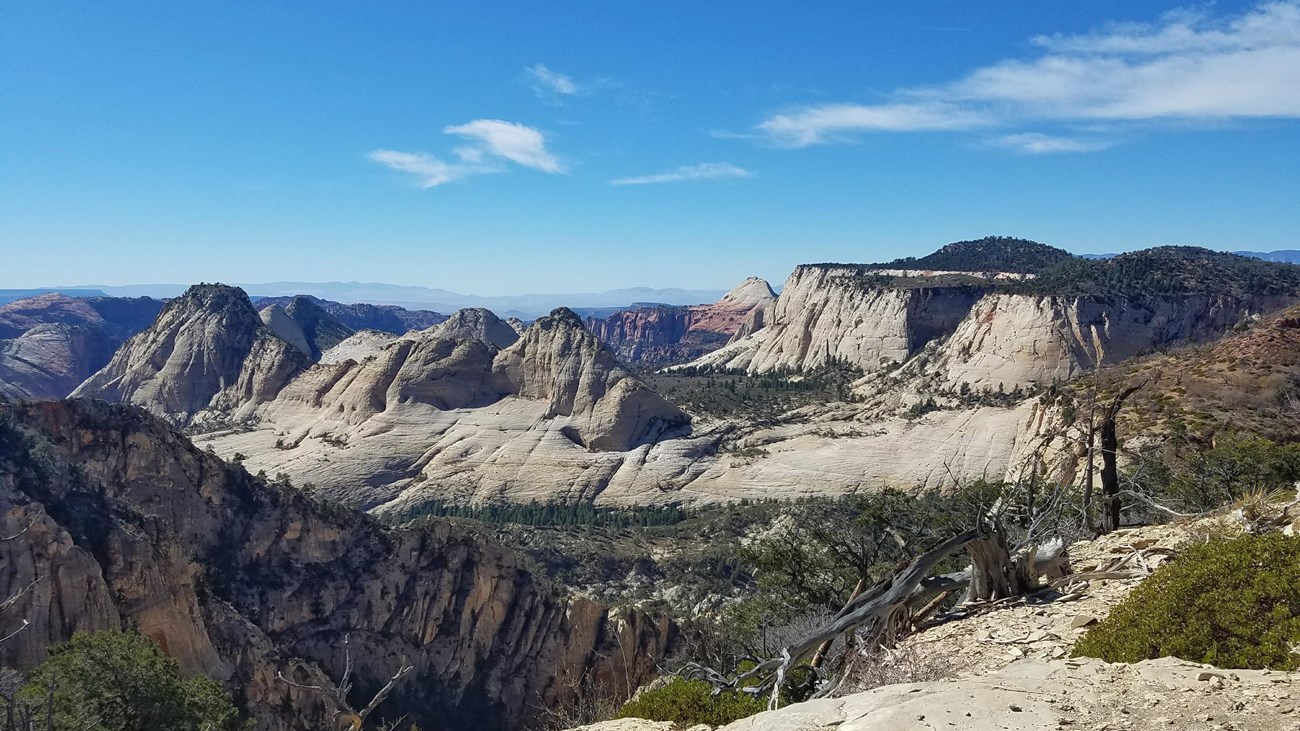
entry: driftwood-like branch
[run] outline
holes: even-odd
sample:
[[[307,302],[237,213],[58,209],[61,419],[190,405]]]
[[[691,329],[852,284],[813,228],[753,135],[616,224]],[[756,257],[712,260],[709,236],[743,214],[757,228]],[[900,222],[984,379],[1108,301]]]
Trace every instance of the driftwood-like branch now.
[[[729,688],[756,695],[771,692],[769,708],[777,708],[787,673],[811,656],[821,659],[828,644],[841,636],[864,627],[869,628],[873,643],[886,647],[893,642],[896,630],[910,628],[921,618],[937,609],[943,597],[970,587],[979,568],[974,565],[964,571],[935,576],[929,575],[941,561],[956,552],[992,537],[1000,550],[988,554],[1005,562],[999,566],[986,566],[981,570],[988,574],[1015,573],[1022,578],[1011,583],[1019,590],[1038,589],[1037,577],[1059,578],[1069,573],[1065,542],[1057,541],[1009,554],[997,520],[993,518],[990,529],[976,528],[953,536],[932,549],[918,556],[891,578],[857,594],[826,625],[783,648],[777,656],[759,661],[752,669],[733,678],[693,662],[683,669],[679,675],[706,680],[718,691]],[[832,677],[816,695],[821,695],[838,683],[839,678]],[[807,667],[815,681],[823,676],[815,663]]]
[[[403,657],[399,669],[373,698],[367,706],[359,713],[355,729],[359,730],[376,708],[382,703],[401,680],[414,670],[414,666],[407,663]]]
[[[328,698],[339,709],[334,716],[335,721],[342,721],[348,731],[360,731],[369,717],[407,675],[414,670],[414,666],[408,663],[406,658],[402,657],[398,670],[361,711],[357,711],[347,702],[347,695],[351,688],[351,676],[354,665],[350,650],[350,635],[345,635],[343,644],[345,653],[345,667],[339,683],[334,687],[302,684],[288,679],[282,671],[277,671],[277,678],[288,685],[298,689],[317,692]],[[302,661],[294,660],[293,667],[304,667]]]
[[[980,537],[980,531],[972,529],[948,539],[935,548],[918,556],[905,568],[889,580],[859,596],[857,600],[848,604],[827,626],[783,649],[779,656],[762,661],[753,669],[737,677],[734,684],[750,692],[763,692],[770,688],[773,693],[768,707],[776,708],[780,701],[780,687],[790,669],[807,658],[824,643],[867,623],[884,623],[905,604],[917,587],[940,561]],[[760,680],[758,687],[745,687],[750,680]]]

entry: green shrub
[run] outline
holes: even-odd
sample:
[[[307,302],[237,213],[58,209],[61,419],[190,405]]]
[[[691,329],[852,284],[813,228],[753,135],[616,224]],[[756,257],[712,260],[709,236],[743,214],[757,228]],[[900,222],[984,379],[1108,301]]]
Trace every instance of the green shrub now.
[[[1097,657],[1112,662],[1131,662],[1167,656],[1229,668],[1269,668],[1291,670],[1300,669],[1300,657],[1291,652],[1292,643],[1300,641],[1300,540],[1279,534],[1214,540],[1195,547],[1158,570],[1115,607],[1107,619],[1090,629],[1076,644],[1073,655]]]
[[[766,709],[765,699],[734,691],[725,691],[714,695],[712,686],[703,680],[689,680],[678,677],[661,686],[644,691],[620,710],[618,718],[635,718],[658,721],[668,721],[683,726],[706,724],[714,726],[723,725],[758,713]]]
[[[49,659],[33,671],[31,682],[19,692],[20,698],[39,728],[76,729],[94,728],[103,731],[233,731],[244,727],[230,695],[219,684],[204,677],[182,678],[176,661],[166,656],[155,642],[137,633],[107,631],[90,634],[76,634],[70,641],[51,647]],[[53,701],[53,714],[48,714],[50,697]]]

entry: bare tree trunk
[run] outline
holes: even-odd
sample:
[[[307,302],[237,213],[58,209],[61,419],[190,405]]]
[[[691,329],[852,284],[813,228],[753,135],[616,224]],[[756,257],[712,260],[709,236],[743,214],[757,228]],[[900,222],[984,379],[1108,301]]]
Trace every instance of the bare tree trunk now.
[[[1144,385],[1145,381],[1123,391],[1115,397],[1105,412],[1100,428],[1100,442],[1103,464],[1101,473],[1102,487],[1102,518],[1101,533],[1109,533],[1120,528],[1121,512],[1122,506],[1120,496],[1117,461],[1118,440],[1116,422],[1118,414],[1125,400]]]
[[[972,560],[971,576],[967,594],[967,601],[990,601],[1023,594],[1031,587],[1035,577],[1029,576],[1029,568],[1012,559],[1005,533],[1000,524],[995,523],[988,533],[967,544],[966,549]]]
[[[1101,507],[1101,529],[1104,534],[1112,532],[1120,528],[1121,510],[1116,454],[1118,447],[1118,441],[1115,422],[1112,417],[1103,422],[1100,429],[1100,442],[1103,463],[1101,473],[1102,492]]]

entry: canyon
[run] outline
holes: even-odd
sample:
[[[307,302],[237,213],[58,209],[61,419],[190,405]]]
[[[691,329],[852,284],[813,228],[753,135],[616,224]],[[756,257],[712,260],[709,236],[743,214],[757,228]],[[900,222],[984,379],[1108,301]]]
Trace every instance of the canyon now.
[[[1167,292],[1074,291],[1031,272],[968,272],[942,264],[968,261],[971,247],[953,245],[905,266],[807,265],[796,268],[773,303],[762,280],[749,280],[718,305],[702,306],[700,320],[737,327],[726,346],[668,370],[713,379],[773,377],[791,384],[829,367],[855,374],[844,395],[764,417],[689,414],[659,395],[569,310],[560,309],[526,327],[503,322],[488,310],[462,310],[437,326],[400,335],[335,328],[319,343],[287,315],[257,313],[239,289],[196,289],[169,304],[153,327],[124,344],[111,363],[80,386],[74,395],[135,403],[190,431],[198,444],[270,474],[283,473],[333,499],[392,518],[419,513],[423,503],[592,502],[601,505],[699,504],[852,492],[879,486],[926,487],[985,477],[1014,477],[1031,462],[1070,476],[1079,466],[1065,405],[1048,395],[1062,383],[1153,351],[1209,340],[1297,301],[1297,288],[1193,281]],[[1238,265],[1239,258],[1198,250],[1159,249],[1086,264],[1095,277],[1172,269],[1190,274]],[[605,321],[652,323],[654,311],[632,310]],[[1058,250],[1025,244],[1029,259],[1059,260]],[[618,342],[635,349],[646,342],[640,336]]]
[[[656,662],[674,653],[680,638],[674,624],[630,608],[614,609],[562,594],[532,574],[520,558],[465,528],[441,521],[401,532],[263,479],[196,448],[161,420],[134,407],[77,400],[0,405],[0,527],[7,538],[0,542],[0,594],[13,598],[0,615],[0,663],[27,670],[46,659],[50,646],[81,632],[132,627],[157,642],[189,674],[202,673],[238,690],[259,731],[331,727],[337,708],[321,694],[279,680],[280,672],[306,686],[339,681],[350,655],[355,689],[349,700],[363,705],[405,661],[415,669],[393,693],[389,703],[421,726],[456,729],[521,727],[547,708],[568,705],[590,684],[634,688],[656,672]]]

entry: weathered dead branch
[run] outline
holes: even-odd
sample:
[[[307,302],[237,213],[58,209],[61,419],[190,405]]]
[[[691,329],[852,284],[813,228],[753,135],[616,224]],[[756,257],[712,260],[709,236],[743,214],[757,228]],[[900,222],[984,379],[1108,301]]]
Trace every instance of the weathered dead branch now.
[[[348,703],[347,696],[352,687],[351,678],[353,662],[350,650],[350,635],[344,635],[345,666],[343,674],[337,685],[329,686],[300,684],[287,678],[281,670],[276,673],[278,679],[295,688],[317,692],[325,696],[339,708],[335,715],[335,720],[341,722],[346,731],[360,731],[369,717],[388,696],[400,681],[414,669],[403,656],[397,671],[362,710],[358,712]],[[301,667],[301,661],[295,661],[295,667]]]

